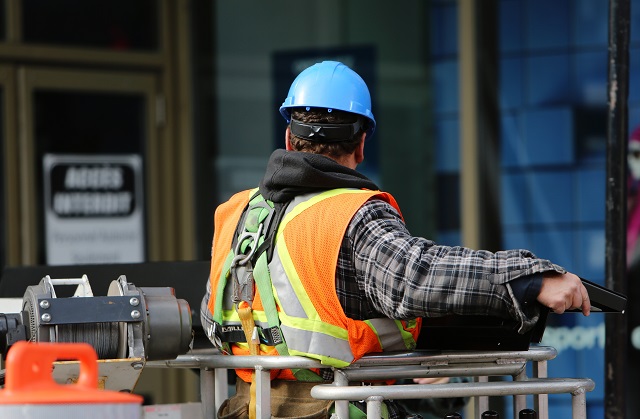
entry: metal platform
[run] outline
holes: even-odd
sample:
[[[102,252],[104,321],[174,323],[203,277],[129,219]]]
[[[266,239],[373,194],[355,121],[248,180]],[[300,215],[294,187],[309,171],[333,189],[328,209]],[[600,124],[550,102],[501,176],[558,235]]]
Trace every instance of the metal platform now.
[[[353,400],[367,400],[368,418],[380,418],[381,404],[385,399],[400,399],[473,397],[477,413],[488,409],[488,397],[503,396],[514,396],[514,415],[526,407],[526,395],[534,395],[534,408],[542,419],[548,419],[548,394],[564,393],[572,397],[572,419],[586,419],[586,393],[594,389],[595,383],[589,378],[547,378],[547,362],[555,358],[557,353],[553,347],[533,346],[528,351],[424,351],[369,355],[350,366],[342,369],[334,369],[334,384],[319,384],[312,389],[312,396],[319,399],[336,400],[336,415],[342,419],[348,418],[348,401]],[[226,374],[216,374],[216,370],[242,368],[255,369],[256,375],[257,418],[270,418],[271,407],[270,394],[270,370],[292,368],[323,368],[319,362],[308,358],[292,356],[273,357],[267,356],[227,356],[205,351],[178,356],[175,360],[147,362],[146,367],[163,368],[199,368],[200,372],[203,418],[216,418],[216,411],[228,393]],[[475,376],[475,382],[448,384],[411,384],[376,386],[364,386],[352,384],[372,380],[446,376]],[[511,381],[488,382],[488,376],[512,377]],[[526,365],[532,363],[533,378],[526,375]]]

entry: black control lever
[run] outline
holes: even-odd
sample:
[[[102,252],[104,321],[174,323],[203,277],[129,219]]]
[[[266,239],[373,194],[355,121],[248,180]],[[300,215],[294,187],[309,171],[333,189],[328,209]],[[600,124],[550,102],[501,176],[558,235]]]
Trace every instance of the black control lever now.
[[[615,313],[624,313],[626,308],[627,297],[624,295],[599,285],[583,278],[580,278],[588,292],[590,300],[592,312]],[[579,309],[566,310],[572,312],[580,312],[582,311]]]

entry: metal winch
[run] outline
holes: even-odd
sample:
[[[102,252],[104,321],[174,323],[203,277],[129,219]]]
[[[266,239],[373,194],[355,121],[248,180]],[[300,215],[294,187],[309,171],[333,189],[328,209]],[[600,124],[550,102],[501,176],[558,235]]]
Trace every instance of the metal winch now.
[[[35,342],[84,342],[92,345],[101,359],[140,358],[146,360],[172,359],[188,351],[192,340],[192,325],[190,307],[186,300],[176,298],[172,287],[137,287],[127,281],[124,275],[111,282],[106,296],[94,296],[87,276],[69,279],[52,279],[47,275],[36,285],[27,287],[23,300],[21,313],[0,314],[0,355],[4,355],[15,342],[23,340]],[[56,288],[69,285],[76,286],[74,296],[61,298],[56,295]]]

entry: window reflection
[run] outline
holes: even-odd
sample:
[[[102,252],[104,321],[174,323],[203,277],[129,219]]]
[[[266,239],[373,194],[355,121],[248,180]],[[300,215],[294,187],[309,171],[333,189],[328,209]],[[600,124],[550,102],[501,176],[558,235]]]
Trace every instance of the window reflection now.
[[[86,47],[106,48],[112,50],[158,50],[158,2],[151,0],[96,0],[88,1],[66,0],[22,0],[22,25],[24,42],[41,44]]]
[[[7,27],[6,18],[7,17],[6,10],[6,0],[0,0],[0,39],[1,41],[5,41],[7,37],[6,32],[6,25]]]

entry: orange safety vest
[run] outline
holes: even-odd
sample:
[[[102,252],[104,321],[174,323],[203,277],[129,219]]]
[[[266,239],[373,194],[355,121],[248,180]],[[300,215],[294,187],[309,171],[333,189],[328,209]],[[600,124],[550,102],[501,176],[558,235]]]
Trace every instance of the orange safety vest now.
[[[422,319],[400,321],[386,318],[355,320],[346,316],[337,297],[335,285],[336,269],[339,252],[347,227],[356,211],[369,199],[384,199],[400,212],[395,200],[390,194],[378,191],[350,189],[335,189],[320,193],[298,196],[290,203],[278,227],[272,259],[268,265],[274,300],[280,324],[278,332],[283,336],[289,355],[300,355],[316,359],[329,366],[344,367],[369,353],[415,349]],[[216,210],[215,227],[210,278],[211,294],[208,304],[209,314],[215,319],[222,319],[221,327],[230,329],[240,324],[230,299],[229,262],[233,255],[229,254],[240,219],[256,190],[239,192]],[[252,303],[254,322],[264,330],[270,328],[261,295],[258,289]],[[231,345],[232,353],[241,355],[249,353],[246,343],[238,341]],[[260,354],[279,355],[277,347],[260,344]],[[290,371],[272,371],[272,378],[295,379]],[[250,371],[239,370],[238,375],[246,381],[250,381]]]

